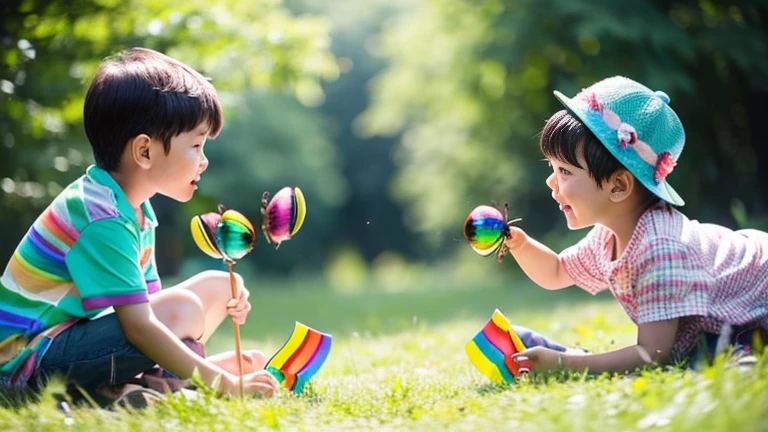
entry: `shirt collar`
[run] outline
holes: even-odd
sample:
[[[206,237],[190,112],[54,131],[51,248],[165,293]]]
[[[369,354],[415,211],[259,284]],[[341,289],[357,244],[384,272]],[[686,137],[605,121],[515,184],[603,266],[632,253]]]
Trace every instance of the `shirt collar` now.
[[[134,209],[128,200],[123,190],[113,177],[105,170],[95,165],[90,165],[86,171],[86,175],[94,181],[109,188],[114,192],[118,211],[124,215],[138,226]],[[156,227],[158,225],[156,216],[148,199],[141,204],[144,215],[144,226],[140,228],[143,230]]]

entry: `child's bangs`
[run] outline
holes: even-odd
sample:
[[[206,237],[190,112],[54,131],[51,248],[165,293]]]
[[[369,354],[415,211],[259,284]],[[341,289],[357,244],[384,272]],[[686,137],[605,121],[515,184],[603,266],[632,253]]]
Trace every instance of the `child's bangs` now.
[[[562,161],[579,168],[583,168],[578,161],[578,145],[583,141],[586,136],[586,129],[582,123],[565,110],[561,110],[553,115],[547,122],[542,131],[540,139],[540,149],[546,158]]]
[[[164,119],[164,121],[158,122],[157,126],[163,125],[161,135],[156,137],[168,144],[171,138],[185,132],[190,132],[203,123],[208,124],[208,136],[214,139],[220,131],[223,123],[221,107],[217,96],[214,91],[203,87],[195,89],[188,89],[189,93],[183,92],[163,92],[159,95],[161,100],[156,109],[157,119]]]

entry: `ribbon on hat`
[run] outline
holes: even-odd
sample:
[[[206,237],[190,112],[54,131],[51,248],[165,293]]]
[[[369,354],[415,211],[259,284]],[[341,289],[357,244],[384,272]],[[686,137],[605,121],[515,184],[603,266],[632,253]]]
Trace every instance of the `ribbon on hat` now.
[[[676,164],[671,155],[668,151],[664,151],[658,154],[646,143],[639,139],[638,135],[635,129],[632,125],[622,122],[619,116],[610,109],[603,106],[594,92],[585,90],[577,96],[587,103],[589,109],[600,113],[606,125],[616,132],[620,148],[625,149],[629,147],[633,148],[643,161],[654,167],[654,182],[659,183],[665,179],[672,171]],[[669,98],[664,92],[657,92],[654,94],[666,103],[669,103]]]

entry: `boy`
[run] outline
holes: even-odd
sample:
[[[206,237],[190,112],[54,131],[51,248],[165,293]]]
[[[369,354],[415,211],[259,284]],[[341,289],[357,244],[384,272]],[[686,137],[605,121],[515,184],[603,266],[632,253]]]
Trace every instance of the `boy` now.
[[[181,62],[149,49],[134,48],[106,60],[100,67],[87,92],[84,108],[84,126],[97,163],[70,185],[45,210],[22,239],[0,279],[0,379],[8,389],[23,394],[36,389],[52,374],[64,374],[68,380],[85,390],[101,403],[107,403],[116,388],[158,365],[185,380],[197,369],[207,385],[220,376],[220,393],[235,393],[238,382],[236,360],[230,352],[206,359],[202,346],[228,314],[241,325],[250,309],[247,292],[238,276],[240,297],[231,300],[228,275],[223,272],[205,272],[162,292],[154,261],[154,230],[157,224],[149,199],[158,193],[182,202],[190,200],[209,162],[202,151],[207,137],[215,138],[223,126],[222,110],[214,88],[203,76]],[[246,394],[273,395],[278,383],[263,369],[265,357],[257,351],[246,351],[244,356]]]

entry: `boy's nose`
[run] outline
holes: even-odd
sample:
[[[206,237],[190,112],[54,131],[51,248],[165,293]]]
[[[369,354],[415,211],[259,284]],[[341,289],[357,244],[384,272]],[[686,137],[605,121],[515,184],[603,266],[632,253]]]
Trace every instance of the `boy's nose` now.
[[[201,153],[200,163],[201,171],[205,171],[207,168],[209,164],[209,162],[207,158],[204,153]]]
[[[554,192],[555,191],[557,187],[557,183],[555,173],[551,173],[546,180],[546,182],[547,186],[551,188]]]

